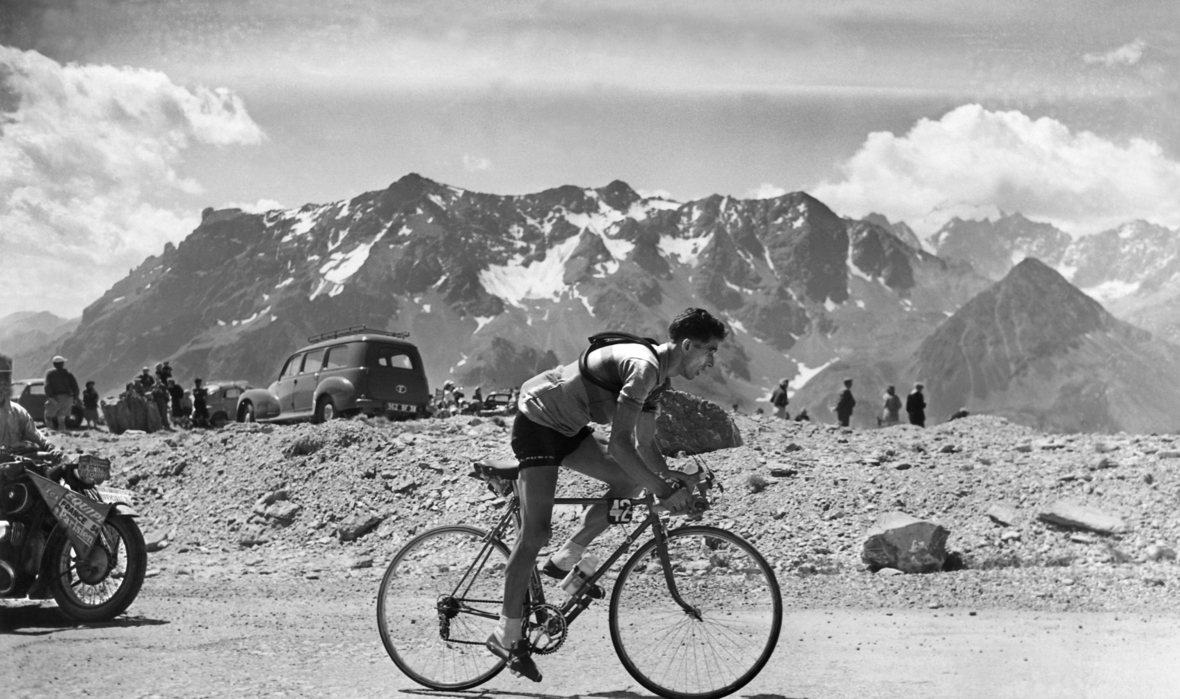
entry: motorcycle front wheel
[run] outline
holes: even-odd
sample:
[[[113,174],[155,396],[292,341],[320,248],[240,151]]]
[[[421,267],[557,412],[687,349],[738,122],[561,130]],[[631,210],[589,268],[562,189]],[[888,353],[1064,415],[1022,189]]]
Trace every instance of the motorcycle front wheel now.
[[[79,555],[64,531],[59,528],[51,538],[47,547],[51,592],[60,609],[71,618],[87,623],[108,621],[125,611],[136,598],[145,578],[147,557],[143,535],[132,518],[116,514],[104,524],[100,540],[96,542],[88,556]]]

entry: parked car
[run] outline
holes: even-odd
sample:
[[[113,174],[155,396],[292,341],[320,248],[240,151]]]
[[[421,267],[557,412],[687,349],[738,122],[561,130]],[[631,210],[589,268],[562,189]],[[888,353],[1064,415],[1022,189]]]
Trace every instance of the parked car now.
[[[27,410],[36,422],[44,423],[45,404],[47,400],[44,388],[44,379],[40,378],[24,379],[13,382],[11,386],[10,400],[20,405]],[[66,420],[66,428],[79,428],[84,420],[84,412],[80,405],[73,405],[71,414]]]
[[[369,329],[365,326],[352,326],[308,338],[310,344],[289,356],[283,364],[276,381],[267,388],[247,390],[238,399],[236,417],[239,422],[313,420],[319,422],[342,416],[364,414],[372,416],[384,415],[392,419],[404,419],[424,416],[430,393],[422,361],[417,347],[404,339],[408,334]]]
[[[479,412],[480,416],[508,415],[516,412],[516,406],[511,399],[513,395],[511,391],[493,391],[483,398],[483,405]]]
[[[231,381],[211,381],[204,384],[208,394],[206,400],[206,404],[210,418],[210,423],[216,427],[221,427],[235,419],[240,398],[246,391],[256,388],[245,381],[233,380]],[[191,391],[187,391],[187,395],[191,406]]]

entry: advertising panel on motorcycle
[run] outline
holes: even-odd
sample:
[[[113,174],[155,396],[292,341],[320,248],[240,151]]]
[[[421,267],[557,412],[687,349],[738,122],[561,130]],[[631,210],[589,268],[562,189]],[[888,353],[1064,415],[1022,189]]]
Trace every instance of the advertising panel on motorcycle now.
[[[96,485],[110,479],[110,460],[89,454],[79,455],[76,465],[76,471],[80,480],[89,485]]]
[[[29,473],[35,484],[53,513],[66,528],[67,533],[78,551],[88,554],[94,543],[112,505],[105,503],[101,503],[81,495],[37,475]]]

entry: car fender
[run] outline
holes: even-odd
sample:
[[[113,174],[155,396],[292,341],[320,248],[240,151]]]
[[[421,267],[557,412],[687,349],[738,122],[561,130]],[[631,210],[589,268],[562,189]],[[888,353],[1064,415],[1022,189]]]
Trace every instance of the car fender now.
[[[313,397],[316,405],[322,396],[327,395],[331,397],[337,410],[349,410],[355,406],[356,392],[355,384],[346,378],[338,376],[333,376],[322,379],[317,386]]]
[[[250,401],[254,407],[256,421],[278,417],[281,413],[281,407],[278,398],[268,389],[254,388],[241,393],[235,406],[235,415],[230,418],[237,419],[237,412],[243,401]]]

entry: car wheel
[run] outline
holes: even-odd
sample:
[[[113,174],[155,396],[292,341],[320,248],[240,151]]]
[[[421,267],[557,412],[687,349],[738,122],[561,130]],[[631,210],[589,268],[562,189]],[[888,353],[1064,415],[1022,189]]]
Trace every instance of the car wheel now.
[[[323,396],[317,403],[315,414],[315,421],[320,423],[329,421],[337,417],[337,412],[331,398],[327,396]]]
[[[251,423],[256,422],[255,409],[251,402],[246,402],[239,408],[237,422]]]

